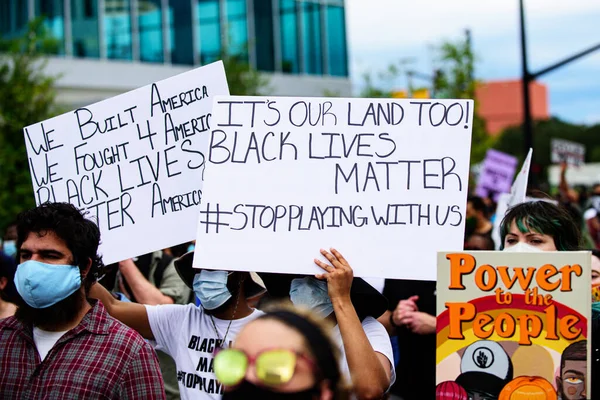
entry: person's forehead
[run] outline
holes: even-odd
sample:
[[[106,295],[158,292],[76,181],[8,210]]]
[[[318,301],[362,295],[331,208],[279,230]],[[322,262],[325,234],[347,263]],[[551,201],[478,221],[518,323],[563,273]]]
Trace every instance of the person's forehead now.
[[[236,339],[234,347],[248,351],[249,355],[264,350],[278,348],[284,348],[297,351],[304,350],[304,341],[303,337],[300,333],[277,320],[271,319],[259,319],[252,322],[245,326]]]
[[[591,265],[593,270],[597,270],[600,271],[600,260],[598,257],[594,256],[592,256],[592,260]]]
[[[587,362],[584,360],[565,360],[565,364],[563,368],[562,367],[563,373],[564,373],[568,371],[569,370],[574,370],[581,371],[583,374],[587,369]]]
[[[30,232],[26,239],[22,242],[21,249],[27,248],[29,250],[55,250],[63,252],[70,252],[64,240],[58,236],[55,232],[51,231],[46,231],[42,232]]]

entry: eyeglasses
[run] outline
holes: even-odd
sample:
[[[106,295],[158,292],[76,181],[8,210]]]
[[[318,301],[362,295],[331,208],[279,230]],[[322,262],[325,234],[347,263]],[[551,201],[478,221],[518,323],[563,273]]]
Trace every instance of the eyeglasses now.
[[[254,365],[257,378],[264,384],[272,386],[277,386],[289,382],[295,373],[296,365],[298,359],[303,359],[309,363],[313,369],[314,365],[312,360],[303,354],[287,349],[273,349],[265,350],[252,357],[241,350],[237,349],[223,349],[217,351],[214,360],[214,370],[217,380],[222,384],[228,386],[234,386],[238,384],[243,380],[250,365]]]

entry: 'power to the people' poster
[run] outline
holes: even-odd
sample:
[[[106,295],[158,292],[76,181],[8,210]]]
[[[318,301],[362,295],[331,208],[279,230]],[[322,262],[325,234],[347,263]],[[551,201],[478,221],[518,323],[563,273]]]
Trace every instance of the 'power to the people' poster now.
[[[498,399],[503,400],[533,398],[556,399],[589,399],[591,378],[590,368],[591,256],[589,252],[551,252],[529,253],[495,252],[466,252],[456,253],[440,252],[438,256],[436,382],[436,399],[461,398]]]

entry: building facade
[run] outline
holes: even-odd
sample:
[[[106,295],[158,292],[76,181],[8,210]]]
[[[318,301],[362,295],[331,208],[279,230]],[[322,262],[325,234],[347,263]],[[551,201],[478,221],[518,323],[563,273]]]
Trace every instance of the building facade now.
[[[493,136],[497,136],[505,129],[509,127],[522,125],[524,119],[523,110],[523,86],[521,80],[502,80],[498,81],[491,81],[485,82],[477,86],[475,96],[478,102],[479,114],[485,122],[488,133]],[[532,116],[534,120],[546,120],[550,118],[548,102],[548,91],[545,84],[538,82],[530,82],[530,104]]]
[[[60,102],[76,105],[86,104],[118,94],[217,60],[225,52],[238,55],[254,68],[266,74],[270,78],[269,93],[279,95],[320,96],[327,91],[345,95],[351,95],[351,83],[349,79],[344,0],[2,0],[0,4],[0,35],[7,37],[24,34],[28,20],[44,16],[44,23],[58,43],[57,54],[49,59],[48,73],[60,75],[58,85]]]

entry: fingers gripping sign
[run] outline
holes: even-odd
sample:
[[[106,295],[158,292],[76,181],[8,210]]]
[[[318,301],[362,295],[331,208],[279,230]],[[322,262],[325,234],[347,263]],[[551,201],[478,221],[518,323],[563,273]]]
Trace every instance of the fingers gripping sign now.
[[[345,258],[336,250],[332,248],[329,252],[323,249],[320,250],[321,254],[329,261],[329,264],[317,259],[314,260],[315,264],[327,272],[322,274],[316,274],[315,278],[327,281],[329,295],[331,300],[342,298],[350,298],[350,293],[353,277],[353,270]]]

